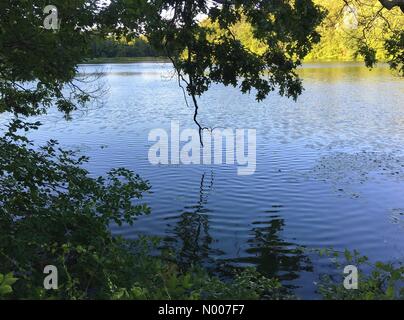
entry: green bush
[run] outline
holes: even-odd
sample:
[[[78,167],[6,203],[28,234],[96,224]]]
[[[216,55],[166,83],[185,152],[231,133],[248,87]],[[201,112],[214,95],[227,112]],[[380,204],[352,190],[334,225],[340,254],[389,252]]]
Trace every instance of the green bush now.
[[[132,243],[132,251],[136,257],[133,266],[135,283],[131,287],[121,288],[116,287],[112,288],[113,293],[111,297],[114,299],[157,300],[216,300],[220,299],[233,300],[245,299],[249,300],[268,299],[289,299],[292,297],[285,288],[284,289],[278,280],[265,278],[253,269],[247,269],[236,273],[231,279],[223,280],[216,276],[211,275],[205,270],[199,267],[192,267],[187,270],[182,270],[175,264],[170,261],[168,252],[156,257],[149,254],[157,247],[158,239],[152,241],[148,238],[143,238],[136,242]]]
[[[0,299],[12,293],[13,289],[12,288],[13,285],[18,279],[13,276],[13,273],[9,273],[5,275],[4,275],[0,273]]]
[[[80,298],[107,298],[109,293],[107,285],[109,281],[117,284],[126,283],[127,271],[132,258],[123,241],[112,236],[109,227],[111,221],[119,225],[125,223],[132,224],[136,216],[150,213],[149,207],[139,201],[144,193],[150,189],[148,183],[132,172],[125,169],[112,170],[106,177],[92,178],[82,165],[88,160],[71,152],[60,149],[55,141],[51,141],[43,147],[38,148],[16,131],[28,125],[16,120],[0,140],[0,223],[2,231],[0,235],[0,273],[6,273],[12,271],[19,279],[15,286],[11,298],[45,298],[49,297],[71,299]],[[54,265],[58,267],[61,286],[60,290],[46,293],[43,289],[43,270],[46,265]]]
[[[359,272],[358,285],[358,290],[347,290],[343,284],[343,280],[341,276],[323,275],[319,285],[319,292],[325,300],[400,300],[404,299],[404,266],[399,263],[385,263],[381,262],[371,263],[366,256],[361,256],[357,251],[351,252],[346,250],[343,254],[329,250],[325,250],[322,254],[332,255],[333,263],[338,270],[342,270],[343,266],[350,265],[356,266]]]

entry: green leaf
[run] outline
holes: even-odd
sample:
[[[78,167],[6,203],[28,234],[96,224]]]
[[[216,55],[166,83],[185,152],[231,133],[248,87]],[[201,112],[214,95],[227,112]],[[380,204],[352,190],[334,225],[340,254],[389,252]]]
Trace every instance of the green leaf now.
[[[395,289],[393,285],[391,285],[387,288],[386,293],[386,297],[389,299],[393,300],[395,297]]]
[[[13,292],[12,285],[19,279],[15,278],[14,279],[13,273],[9,273],[4,276],[3,274],[0,274],[0,296],[4,296]]]

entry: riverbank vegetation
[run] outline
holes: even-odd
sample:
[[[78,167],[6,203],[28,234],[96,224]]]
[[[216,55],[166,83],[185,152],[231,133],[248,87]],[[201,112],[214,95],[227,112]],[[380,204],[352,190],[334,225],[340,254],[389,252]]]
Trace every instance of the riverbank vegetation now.
[[[140,61],[146,59],[156,59],[162,56],[162,52],[159,52],[150,45],[147,40],[142,37],[133,40],[128,42],[124,40],[119,41],[112,39],[104,39],[100,37],[96,37],[91,41],[90,54],[90,58],[94,59],[99,61],[104,59],[106,61]]]

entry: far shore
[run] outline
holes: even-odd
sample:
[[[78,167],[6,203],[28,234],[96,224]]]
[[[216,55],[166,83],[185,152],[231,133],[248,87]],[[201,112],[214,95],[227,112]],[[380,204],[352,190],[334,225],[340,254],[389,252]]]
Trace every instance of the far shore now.
[[[113,57],[111,58],[97,58],[89,59],[85,61],[85,64],[107,64],[105,63],[114,64],[134,63],[151,62],[169,62],[169,59],[164,57]]]
[[[122,64],[129,63],[127,64],[133,63],[156,62],[168,63],[171,61],[167,58],[162,56],[163,57],[124,57],[98,58],[88,59],[82,64]],[[363,60],[360,59],[354,60],[336,59],[334,60],[319,59],[317,60],[304,60],[303,64],[330,63],[363,63]],[[380,64],[384,64],[387,62],[379,61]]]
[[[87,64],[91,65],[102,64],[123,64],[146,63],[171,63],[169,59],[165,57],[113,57],[111,58],[98,58],[88,59],[82,63],[83,65]],[[317,60],[305,60],[299,68],[316,68],[320,67],[334,64],[338,64],[342,66],[349,66],[353,67],[360,66],[364,67],[364,62],[359,59],[355,60],[346,60],[342,59],[328,60],[319,59]],[[376,65],[376,67],[388,67],[387,62],[379,61]]]

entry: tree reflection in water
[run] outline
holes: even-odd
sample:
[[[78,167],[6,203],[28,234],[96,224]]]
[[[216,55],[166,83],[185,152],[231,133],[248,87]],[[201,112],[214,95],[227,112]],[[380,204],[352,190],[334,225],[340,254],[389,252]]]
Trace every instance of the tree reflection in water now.
[[[170,231],[170,236],[165,238],[165,246],[174,250],[176,257],[176,263],[183,268],[187,268],[193,265],[204,266],[210,268],[214,266],[213,257],[221,255],[221,251],[216,249],[211,248],[213,239],[209,232],[209,215],[212,211],[207,208],[208,199],[214,184],[214,176],[212,171],[207,178],[205,172],[201,177],[199,192],[199,197],[195,205],[184,207],[179,216],[178,221],[172,231]]]
[[[176,263],[184,269],[194,265],[204,266],[212,271],[219,271],[222,275],[226,275],[241,267],[254,266],[263,274],[269,277],[276,277],[283,281],[292,281],[298,279],[303,271],[311,272],[313,268],[311,260],[302,247],[295,243],[285,241],[282,234],[285,227],[285,221],[281,215],[283,206],[278,205],[265,212],[265,218],[254,222],[247,241],[240,252],[234,254],[234,259],[219,259],[225,252],[212,247],[215,241],[210,232],[210,223],[209,218],[212,211],[208,207],[208,200],[214,185],[214,176],[212,171],[209,175],[205,173],[201,176],[198,199],[194,205],[184,207],[181,211],[173,228],[168,231],[170,235],[165,238],[164,247],[169,248],[174,252],[174,258]]]
[[[283,281],[290,281],[298,279],[303,271],[313,272],[313,268],[312,263],[304,248],[294,243],[286,241],[282,238],[282,233],[285,227],[285,220],[279,215],[283,206],[273,206],[271,210],[267,211],[268,217],[266,221],[255,222],[251,233],[251,237],[248,241],[248,247],[245,251],[245,256],[232,260],[233,263],[246,265],[246,264],[255,266],[259,272],[269,277],[275,277]]]

